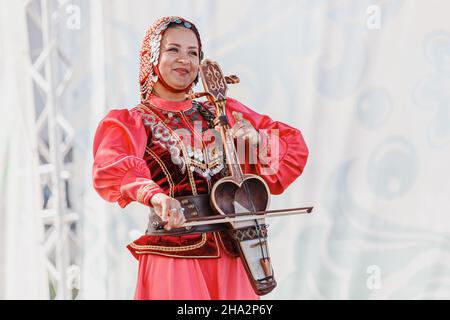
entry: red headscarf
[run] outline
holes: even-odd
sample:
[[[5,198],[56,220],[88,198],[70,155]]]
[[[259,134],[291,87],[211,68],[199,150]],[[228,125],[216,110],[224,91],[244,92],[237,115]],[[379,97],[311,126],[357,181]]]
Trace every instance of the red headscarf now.
[[[160,53],[160,45],[163,33],[171,25],[179,25],[193,31],[197,38],[199,43],[200,61],[202,60],[203,56],[201,40],[199,33],[195,25],[183,18],[175,16],[170,16],[161,18],[154,22],[147,31],[144,38],[140,54],[140,76],[139,78],[141,94],[141,100],[144,101],[148,98],[153,89],[154,84],[159,80],[167,88],[172,91],[177,91],[166,84],[165,82],[159,74],[158,65]],[[199,77],[183,91],[188,92],[192,90]]]

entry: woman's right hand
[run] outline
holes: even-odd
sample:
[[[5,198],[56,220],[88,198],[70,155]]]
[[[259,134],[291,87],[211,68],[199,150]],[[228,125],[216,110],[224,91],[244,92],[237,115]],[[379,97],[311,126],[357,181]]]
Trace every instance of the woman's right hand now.
[[[178,228],[182,226],[186,221],[180,202],[174,198],[170,197],[163,193],[158,193],[153,195],[150,202],[154,209],[156,213],[163,221],[168,222],[163,227],[168,231],[174,228]]]

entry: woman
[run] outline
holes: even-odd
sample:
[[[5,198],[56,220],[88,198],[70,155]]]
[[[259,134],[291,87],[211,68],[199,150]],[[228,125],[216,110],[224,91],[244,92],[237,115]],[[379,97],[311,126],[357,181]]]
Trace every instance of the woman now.
[[[122,208],[135,200],[151,208],[166,224],[163,231],[150,230],[127,247],[139,261],[138,282],[134,299],[258,299],[251,286],[245,271],[231,240],[223,232],[215,231],[184,235],[170,234],[186,222],[180,203],[175,197],[208,194],[213,184],[224,175],[226,170],[223,155],[211,139],[202,139],[194,127],[207,131],[215,112],[213,105],[186,100],[186,93],[192,92],[193,87],[198,80],[199,65],[203,56],[201,39],[195,25],[180,17],[164,17],[155,22],[147,32],[142,45],[140,72],[141,104],[131,110],[112,110],[99,124],[94,141],[93,184],[98,193],[108,201],[117,202]],[[307,148],[299,131],[282,123],[273,121],[267,116],[256,113],[230,97],[226,103],[227,116],[236,139],[244,139],[253,144],[261,138],[257,130],[277,131],[279,136],[279,148],[270,150],[270,144],[264,145],[265,157],[274,156],[277,160],[277,168],[268,174],[263,174],[268,165],[263,163],[263,152],[254,163],[248,162],[241,165],[245,173],[261,174],[273,194],[280,194],[302,173],[308,154]],[[194,138],[196,144],[185,136]]]

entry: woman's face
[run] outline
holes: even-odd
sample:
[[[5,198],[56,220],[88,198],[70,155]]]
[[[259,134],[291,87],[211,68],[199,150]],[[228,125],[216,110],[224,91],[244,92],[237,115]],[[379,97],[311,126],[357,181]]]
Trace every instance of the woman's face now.
[[[161,41],[160,52],[160,58],[158,66],[161,75],[166,83],[170,86],[176,89],[183,89],[189,86],[194,81],[197,76],[199,67],[199,46],[197,38],[194,32],[188,29],[175,27],[167,29],[164,33]]]

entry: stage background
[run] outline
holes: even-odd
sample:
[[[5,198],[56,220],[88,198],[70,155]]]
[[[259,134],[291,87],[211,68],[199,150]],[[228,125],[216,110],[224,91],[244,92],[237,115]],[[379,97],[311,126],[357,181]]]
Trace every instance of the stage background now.
[[[61,44],[74,64],[76,71],[69,87],[64,110],[75,130],[74,171],[73,192],[77,210],[81,215],[82,257],[79,299],[129,299],[133,298],[138,263],[124,247],[146,229],[147,208],[134,203],[124,210],[101,199],[92,188],[91,175],[93,134],[99,121],[112,108],[131,108],[139,102],[138,72],[140,44],[147,28],[155,19],[167,15],[179,15],[195,22],[201,33],[206,57],[219,61],[225,73],[239,75],[242,83],[231,87],[229,94],[255,110],[300,129],[310,149],[309,160],[302,176],[283,194],[272,198],[272,208],[314,205],[314,213],[309,216],[292,216],[270,221],[270,248],[278,287],[263,299],[450,299],[450,18],[450,2],[443,0],[363,0],[225,1],[73,0],[72,4],[80,9],[80,27],[68,30],[67,24],[61,24]],[[32,98],[26,20],[21,0],[0,0],[0,104],[1,108],[0,127],[0,299],[45,299],[49,297],[41,249],[42,234],[30,203],[36,201],[31,179],[29,116],[25,108]]]

